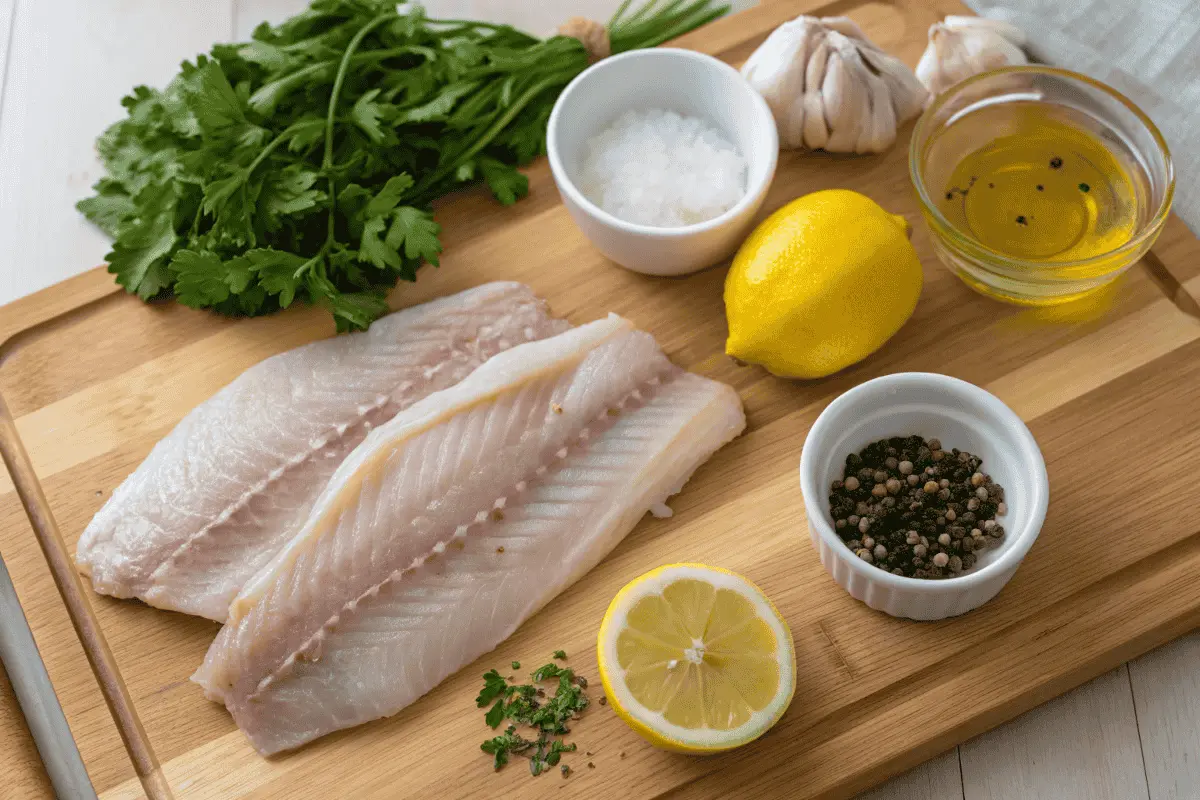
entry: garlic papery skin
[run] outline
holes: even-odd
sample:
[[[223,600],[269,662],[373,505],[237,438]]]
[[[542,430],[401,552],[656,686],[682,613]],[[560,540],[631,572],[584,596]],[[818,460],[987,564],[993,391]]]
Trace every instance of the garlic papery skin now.
[[[1028,59],[1022,48],[1026,42],[1025,34],[1019,28],[1004,22],[975,17],[947,16],[943,21],[931,25],[928,34],[929,43],[916,68],[916,75],[927,89],[935,95],[968,78],[986,71],[1007,66],[1028,64]]]
[[[880,153],[895,143],[897,128],[922,110],[929,95],[910,68],[871,42],[857,24],[845,17],[816,18],[803,15],[776,28],[742,67],[742,74],[766,100],[776,120],[782,148],[824,149],[831,152]]]

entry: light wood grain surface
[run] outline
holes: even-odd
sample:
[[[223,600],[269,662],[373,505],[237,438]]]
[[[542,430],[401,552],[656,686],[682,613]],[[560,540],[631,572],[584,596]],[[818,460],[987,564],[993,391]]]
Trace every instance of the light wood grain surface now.
[[[961,757],[965,796],[975,800],[1003,800],[1036,796],[1060,797],[1084,796],[1098,800],[1129,800],[1147,797],[1148,788],[1137,736],[1137,727],[1127,671],[1124,665],[1074,692],[1051,702],[1048,707],[1058,713],[1031,716],[1017,720],[1002,731],[961,746]],[[1001,774],[978,767],[992,760],[1019,766]]]
[[[1047,435],[1064,445],[1061,467],[1077,478],[1086,473],[1068,442],[1081,433],[1071,416],[1082,413],[1109,415],[1108,423],[1090,435],[1116,437],[1116,444],[1136,445],[1120,433],[1120,419],[1159,445],[1172,440],[1142,429],[1128,411],[1141,403],[1169,418],[1182,398],[1163,386],[1165,397],[1149,395],[1155,384],[1149,378],[1162,370],[1186,373],[1187,355],[1195,362],[1197,331],[1192,321],[1164,298],[1161,289],[1143,273],[1125,280],[1105,319],[1056,326],[991,304],[967,293],[935,265],[922,238],[917,239],[926,264],[929,286],[915,322],[874,361],[823,385],[787,385],[759,375],[752,379],[729,374],[727,365],[718,364],[720,333],[707,330],[691,337],[680,322],[692,295],[702,299],[700,311],[719,318],[719,278],[710,273],[685,281],[646,281],[619,273],[598,292],[584,292],[540,275],[530,281],[576,322],[596,316],[592,309],[621,311],[657,335],[677,362],[738,385],[749,407],[754,431],[729,455],[709,469],[721,473],[745,457],[765,462],[748,471],[738,470],[739,480],[729,491],[734,500],[715,498],[720,476],[700,476],[678,504],[681,518],[665,526],[651,522],[641,526],[605,565],[568,596],[572,615],[594,627],[592,595],[609,593],[658,553],[673,559],[680,550],[720,557],[719,537],[713,547],[698,544],[705,528],[721,527],[721,536],[732,536],[726,518],[750,517],[778,496],[784,503],[745,533],[762,538],[763,551],[740,567],[771,588],[807,576],[827,580],[805,563],[812,555],[794,538],[803,525],[790,481],[799,442],[816,412],[835,393],[874,374],[905,368],[939,368],[988,385],[1030,421],[1045,447]],[[325,331],[319,315],[293,314],[280,340],[278,326],[248,324],[233,336],[225,323],[180,310],[149,312],[123,299],[96,301],[61,326],[40,330],[22,340],[0,364],[0,388],[36,442],[35,462],[54,489],[51,499],[72,541],[104,496],[141,459],[151,443],[194,403],[253,359]],[[60,152],[50,165],[58,182],[65,176],[67,186],[29,193],[47,175],[46,156],[55,149],[84,147],[89,158],[93,134],[118,113],[113,100],[136,82],[162,82],[177,61],[234,32],[243,37],[263,15],[279,19],[301,4],[285,0],[243,0],[237,3],[179,2],[155,17],[154,3],[132,1],[95,3],[92,12],[75,15],[45,12],[22,0],[16,11],[12,55],[26,73],[15,82],[8,80],[0,113],[0,212],[15,209],[18,202],[27,204],[21,224],[12,224],[8,212],[0,216],[0,240],[20,263],[43,264],[35,279],[48,284],[68,273],[54,271],[79,268],[79,253],[92,264],[103,250],[103,241],[63,212],[95,176],[94,171],[80,184],[75,174],[77,162]],[[1015,796],[994,791],[1019,786],[1029,798],[1078,798],[1101,796],[1195,797],[1200,745],[1196,652],[1196,636],[1159,650],[1131,667],[1124,684],[1105,677],[1058,702],[1042,708],[965,746],[961,766],[955,749],[874,792],[871,798],[979,798]],[[197,692],[185,680],[211,634],[212,625],[127,604],[96,600],[119,657],[134,674],[139,705],[152,720],[151,734],[184,796],[222,796],[228,786],[258,785],[260,793],[270,793],[283,773],[290,780],[318,782],[325,760],[366,747],[386,760],[404,760],[396,751],[408,724],[403,719],[364,728],[362,741],[349,733],[315,755],[279,764],[247,762],[242,771],[226,769],[221,753],[232,753],[235,765],[246,749],[218,708],[196,703]],[[131,770],[120,759],[119,746],[77,645],[62,641],[70,631],[36,552],[28,552],[28,533],[18,515],[12,514],[11,485],[0,484],[0,547],[11,564],[22,565],[18,586],[29,613],[61,694],[72,699],[67,712],[95,777],[116,796],[137,796]],[[414,299],[483,280],[483,274],[522,278],[528,268],[472,274],[475,265],[494,253],[487,243],[489,231],[515,219],[497,212],[485,200],[469,197],[452,222],[453,255],[439,273],[424,276]],[[775,188],[770,204],[777,205],[795,194],[825,185],[853,185],[882,200],[896,196],[895,210],[912,214],[895,154],[882,161],[831,159],[791,159],[792,168],[815,167],[826,174],[794,178]],[[520,221],[502,242],[521,242],[520,231],[555,239],[540,257],[558,263],[596,263],[556,205],[546,171],[534,169],[534,194],[521,208]],[[47,789],[31,745],[24,743],[18,717],[2,713],[0,723],[0,774],[15,797],[44,796]],[[855,623],[857,608],[838,596],[831,582],[815,601],[824,613],[834,614],[833,637],[819,624],[818,651],[855,657],[846,665],[885,670],[891,662],[844,643],[838,632],[851,637],[878,631]],[[73,283],[67,292],[58,292],[0,311],[0,341],[33,318],[108,294],[107,276],[90,274]],[[921,31],[927,22],[907,25],[896,7],[880,3],[838,4],[836,12],[851,11],[880,43],[914,61],[920,48],[899,41]],[[1133,762],[1123,754],[1145,750],[1142,795],[1082,794],[1093,786],[1085,781],[1064,785],[1060,776],[1074,772],[1102,775],[1108,792],[1135,786],[1132,768],[1106,772],[1098,765],[1107,760],[1126,766]],[[1014,704],[987,724],[992,724],[1102,669],[1104,658],[1088,651],[1085,670],[1052,676],[1045,693],[1005,695],[1004,702]],[[735,776],[749,771],[764,776],[759,784],[777,792],[797,775],[773,766],[774,759],[751,749],[721,770]],[[1186,283],[1195,273],[1196,255],[1175,223],[1159,248],[1169,273]],[[864,781],[868,782],[953,744],[964,732],[944,733],[954,726],[933,724],[931,740],[905,758],[885,758]],[[567,642],[570,628],[538,617],[506,647],[558,646]],[[736,26],[722,24],[703,35],[709,47],[735,62],[745,57],[753,45]],[[471,668],[450,687],[445,686],[418,705],[422,710],[472,692],[475,680]],[[944,670],[962,656],[962,625],[953,622],[948,645],[933,648],[930,658]],[[30,290],[29,269],[4,269],[0,288],[11,294]],[[1045,543],[1040,544],[1019,576],[1023,590],[1044,590],[1049,579],[1041,572],[1029,577]],[[1076,747],[1047,732],[1096,731],[1102,747]],[[144,7],[150,11],[143,31],[98,19],[105,12],[136,16]],[[218,369],[195,376],[186,366],[196,352],[219,353]],[[490,792],[530,788],[563,791],[556,786],[526,786],[524,781],[494,783],[485,772],[477,786]],[[80,367],[78,342],[87,342],[107,378]],[[79,123],[74,134],[61,132],[62,111],[46,111],[46,103],[69,107]],[[1020,625],[1011,604],[997,612],[988,609],[990,624]],[[628,764],[662,770],[662,763],[633,752],[638,743],[632,740]],[[845,688],[816,679],[813,691],[834,689],[836,703],[846,701]],[[829,753],[853,743],[857,724],[841,732]],[[773,736],[806,739],[794,719]],[[979,657],[968,664],[981,681],[993,670]],[[0,34],[13,15],[12,3],[0,2]],[[1029,758],[1025,740],[1041,742],[1043,758]],[[459,755],[467,766],[476,767],[471,740]],[[596,736],[605,739],[623,733],[598,722]],[[1101,442],[1099,456],[1119,457],[1121,448]],[[438,721],[434,712],[416,710],[403,718]],[[704,793],[705,781],[683,786],[680,795]],[[1027,644],[1029,658],[1045,657],[1036,638]],[[111,70],[84,69],[80,64],[101,62],[114,65]],[[584,793],[615,784],[601,781],[576,789]],[[197,723],[184,731],[177,718],[182,713]],[[1138,595],[1114,593],[1116,603],[1123,597],[1135,608]],[[27,162],[20,170],[12,166],[11,154],[20,154]],[[1166,554],[1175,559],[1185,555],[1181,541]],[[56,64],[40,53],[73,54]],[[761,559],[780,559],[779,567],[755,567]],[[168,386],[183,397],[153,397]],[[774,10],[756,12],[759,23],[773,19]],[[663,546],[646,549],[652,536],[665,539]],[[798,644],[812,644],[812,632],[798,635]],[[1061,604],[1074,595],[1065,589],[1054,597]],[[1137,713],[1132,731],[1126,723],[1129,708]],[[796,601],[796,592],[786,585],[778,591]],[[880,678],[869,697],[891,684]],[[892,647],[904,647],[904,637],[885,640]],[[113,413],[98,414],[90,409],[102,403]],[[0,708],[12,709],[9,698],[0,694]],[[893,742],[880,753],[886,756],[903,743]],[[172,36],[156,36],[151,31],[170,28]],[[534,635],[527,629],[545,624],[548,629]],[[1069,381],[1055,377],[1064,369],[1071,370]],[[1021,646],[1020,636],[1004,640],[1014,647]],[[513,657],[528,658],[537,654],[513,651]],[[1072,520],[1063,531],[1082,531]],[[1146,648],[1135,641],[1128,655]],[[945,352],[946,342],[954,342],[957,352]],[[1096,525],[1104,517],[1092,514],[1087,520]],[[1016,584],[996,601],[1004,604]],[[138,441],[130,440],[130,429],[138,429]],[[1074,579],[1069,589],[1089,585]],[[1115,414],[1107,409],[1112,404],[1125,411]],[[996,362],[983,365],[973,363],[973,358]],[[966,758],[973,750],[987,757]],[[462,710],[446,719],[462,720]],[[497,651],[498,663],[509,656]],[[621,780],[615,788],[633,786]],[[1144,378],[1147,386],[1131,386]],[[1138,560],[1125,569],[1136,571]],[[1000,702],[993,696],[978,701]],[[0,37],[0,49],[10,37]]]

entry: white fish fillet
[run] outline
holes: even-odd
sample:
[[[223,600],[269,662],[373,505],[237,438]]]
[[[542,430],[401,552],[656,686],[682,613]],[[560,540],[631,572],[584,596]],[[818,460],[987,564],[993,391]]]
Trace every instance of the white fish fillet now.
[[[214,701],[224,702],[254,746],[264,755],[294,748],[327,733],[395,713],[512,634],[518,626],[605,556],[648,510],[661,509],[698,466],[745,427],[745,419],[738,395],[729,387],[683,371],[666,360],[651,336],[615,316],[498,354],[456,386],[426,398],[371,433],[332,478],[301,532],[247,585],[231,605],[230,617],[194,678]]]
[[[225,621],[229,604],[248,578],[297,532],[334,470],[371,430],[430,393],[454,385],[496,353],[523,342],[551,336],[570,327],[565,321],[553,319],[528,287],[515,283],[492,283],[392,314],[375,322],[367,332],[318,341],[275,356],[252,367],[182,419],[117,490],[84,531],[77,550],[77,565],[91,577],[95,591],[119,597],[138,597],[151,605]]]

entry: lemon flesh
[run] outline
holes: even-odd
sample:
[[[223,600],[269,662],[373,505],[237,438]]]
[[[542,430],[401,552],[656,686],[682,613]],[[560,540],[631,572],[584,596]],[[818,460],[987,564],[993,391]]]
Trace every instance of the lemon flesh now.
[[[601,678],[610,703],[619,716],[657,747],[686,752],[714,752],[735,747],[757,738],[777,721],[792,699],[795,679],[794,647],[786,624],[764,594],[748,580],[726,570],[686,563],[659,568],[631,582],[614,599],[601,626],[598,649]]]
[[[895,334],[913,313],[922,288],[920,260],[908,239],[909,227],[903,217],[890,214],[864,195],[848,190],[825,190],[806,195],[780,208],[755,229],[737,252],[726,279],[724,296],[729,333],[725,352],[741,361],[758,364],[781,377],[816,378],[832,374],[869,356]]]

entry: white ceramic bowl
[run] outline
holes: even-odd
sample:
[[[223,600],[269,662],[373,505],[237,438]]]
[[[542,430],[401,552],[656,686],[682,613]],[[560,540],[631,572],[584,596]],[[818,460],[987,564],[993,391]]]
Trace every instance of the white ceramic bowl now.
[[[943,375],[924,373],[901,373],[870,380],[840,395],[821,413],[808,434],[801,457],[800,476],[811,539],[827,572],[850,594],[870,607],[894,616],[922,620],[937,620],[969,612],[994,597],[1010,579],[1040,532],[1048,506],[1049,486],[1043,457],[1031,433],[1017,415],[993,395],[969,383]],[[1008,514],[998,519],[1007,532],[997,547],[982,551],[974,569],[958,577],[941,580],[916,579],[892,574],[860,560],[837,535],[832,524],[828,498],[831,482],[842,478],[846,456],[879,439],[912,435],[941,439],[944,447],[965,450],[983,459],[982,469],[1004,488]]]
[[[610,259],[631,270],[654,275],[680,275],[708,267],[729,257],[749,232],[771,182],[778,158],[778,138],[773,117],[764,100],[734,68],[712,57],[684,49],[658,48],[626,52],[597,62],[574,79],[559,96],[548,122],[547,147],[551,170],[566,208],[592,244]],[[627,110],[645,110],[657,107],[704,119],[722,132],[747,160],[747,192],[735,206],[713,220],[677,228],[662,228],[626,222],[595,206],[576,186],[575,177],[584,157],[586,142]]]

